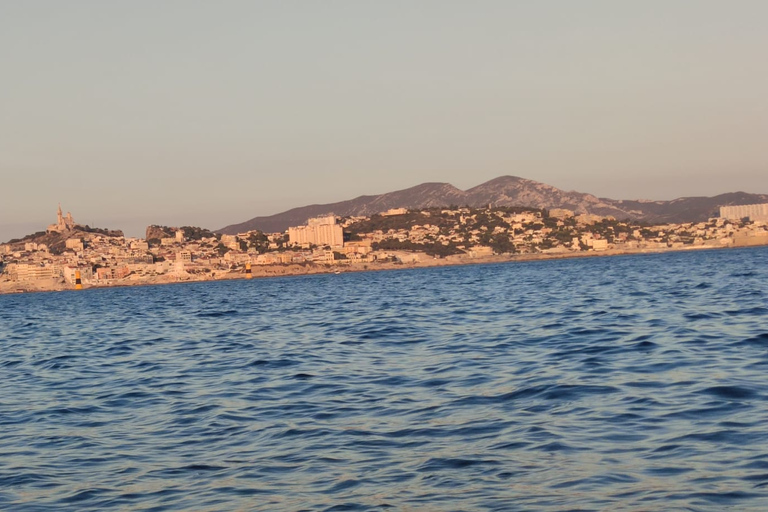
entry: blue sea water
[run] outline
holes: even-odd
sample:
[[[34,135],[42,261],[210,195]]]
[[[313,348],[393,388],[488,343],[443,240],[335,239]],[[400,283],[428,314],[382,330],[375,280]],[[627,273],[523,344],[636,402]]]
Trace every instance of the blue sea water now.
[[[327,275],[4,296],[0,298],[0,511],[112,510],[289,511],[432,510],[768,510],[768,249],[760,248]]]

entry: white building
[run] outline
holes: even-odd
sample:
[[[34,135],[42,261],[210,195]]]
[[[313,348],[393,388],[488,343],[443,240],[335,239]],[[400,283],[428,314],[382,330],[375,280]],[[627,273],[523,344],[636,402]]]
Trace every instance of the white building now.
[[[297,245],[307,247],[311,245],[337,247],[343,247],[343,228],[337,223],[334,215],[327,216],[309,219],[306,226],[292,227],[288,229],[289,241],[290,245]]]
[[[726,219],[739,220],[737,219],[748,218],[752,221],[768,221],[768,203],[764,203],[762,204],[743,205],[733,206],[726,206],[720,207],[720,217]]]

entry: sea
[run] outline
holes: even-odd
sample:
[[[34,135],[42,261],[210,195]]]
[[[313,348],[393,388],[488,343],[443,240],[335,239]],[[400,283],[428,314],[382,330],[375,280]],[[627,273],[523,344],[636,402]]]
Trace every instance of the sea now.
[[[768,510],[768,247],[427,268],[0,296],[0,511],[517,511],[571,511]]]

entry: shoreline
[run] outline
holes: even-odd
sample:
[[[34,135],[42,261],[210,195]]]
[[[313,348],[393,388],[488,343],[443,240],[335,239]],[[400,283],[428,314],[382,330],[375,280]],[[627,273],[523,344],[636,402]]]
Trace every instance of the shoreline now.
[[[720,247],[712,246],[698,246],[644,249],[611,249],[604,251],[592,251],[561,253],[538,253],[494,255],[490,256],[435,259],[408,263],[396,262],[379,262],[326,265],[319,264],[301,265],[297,264],[252,266],[252,279],[263,279],[279,277],[358,272],[372,272],[449,266],[540,261],[583,258],[596,258],[637,255],[674,253],[707,250],[721,250],[766,247],[768,243],[759,245],[736,245]],[[163,275],[144,279],[128,278],[102,284],[84,284],[83,290],[75,290],[75,286],[61,279],[18,282],[14,281],[0,281],[0,295],[93,290],[120,287],[149,286],[247,279],[244,270],[224,272],[214,277],[209,274],[198,276],[192,274],[183,276]]]

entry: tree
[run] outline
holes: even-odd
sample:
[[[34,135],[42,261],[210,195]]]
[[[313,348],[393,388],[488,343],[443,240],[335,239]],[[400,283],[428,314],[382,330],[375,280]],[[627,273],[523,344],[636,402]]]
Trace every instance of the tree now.
[[[492,239],[489,244],[496,254],[513,253],[518,252],[513,242],[509,238],[508,236],[499,234]]]

